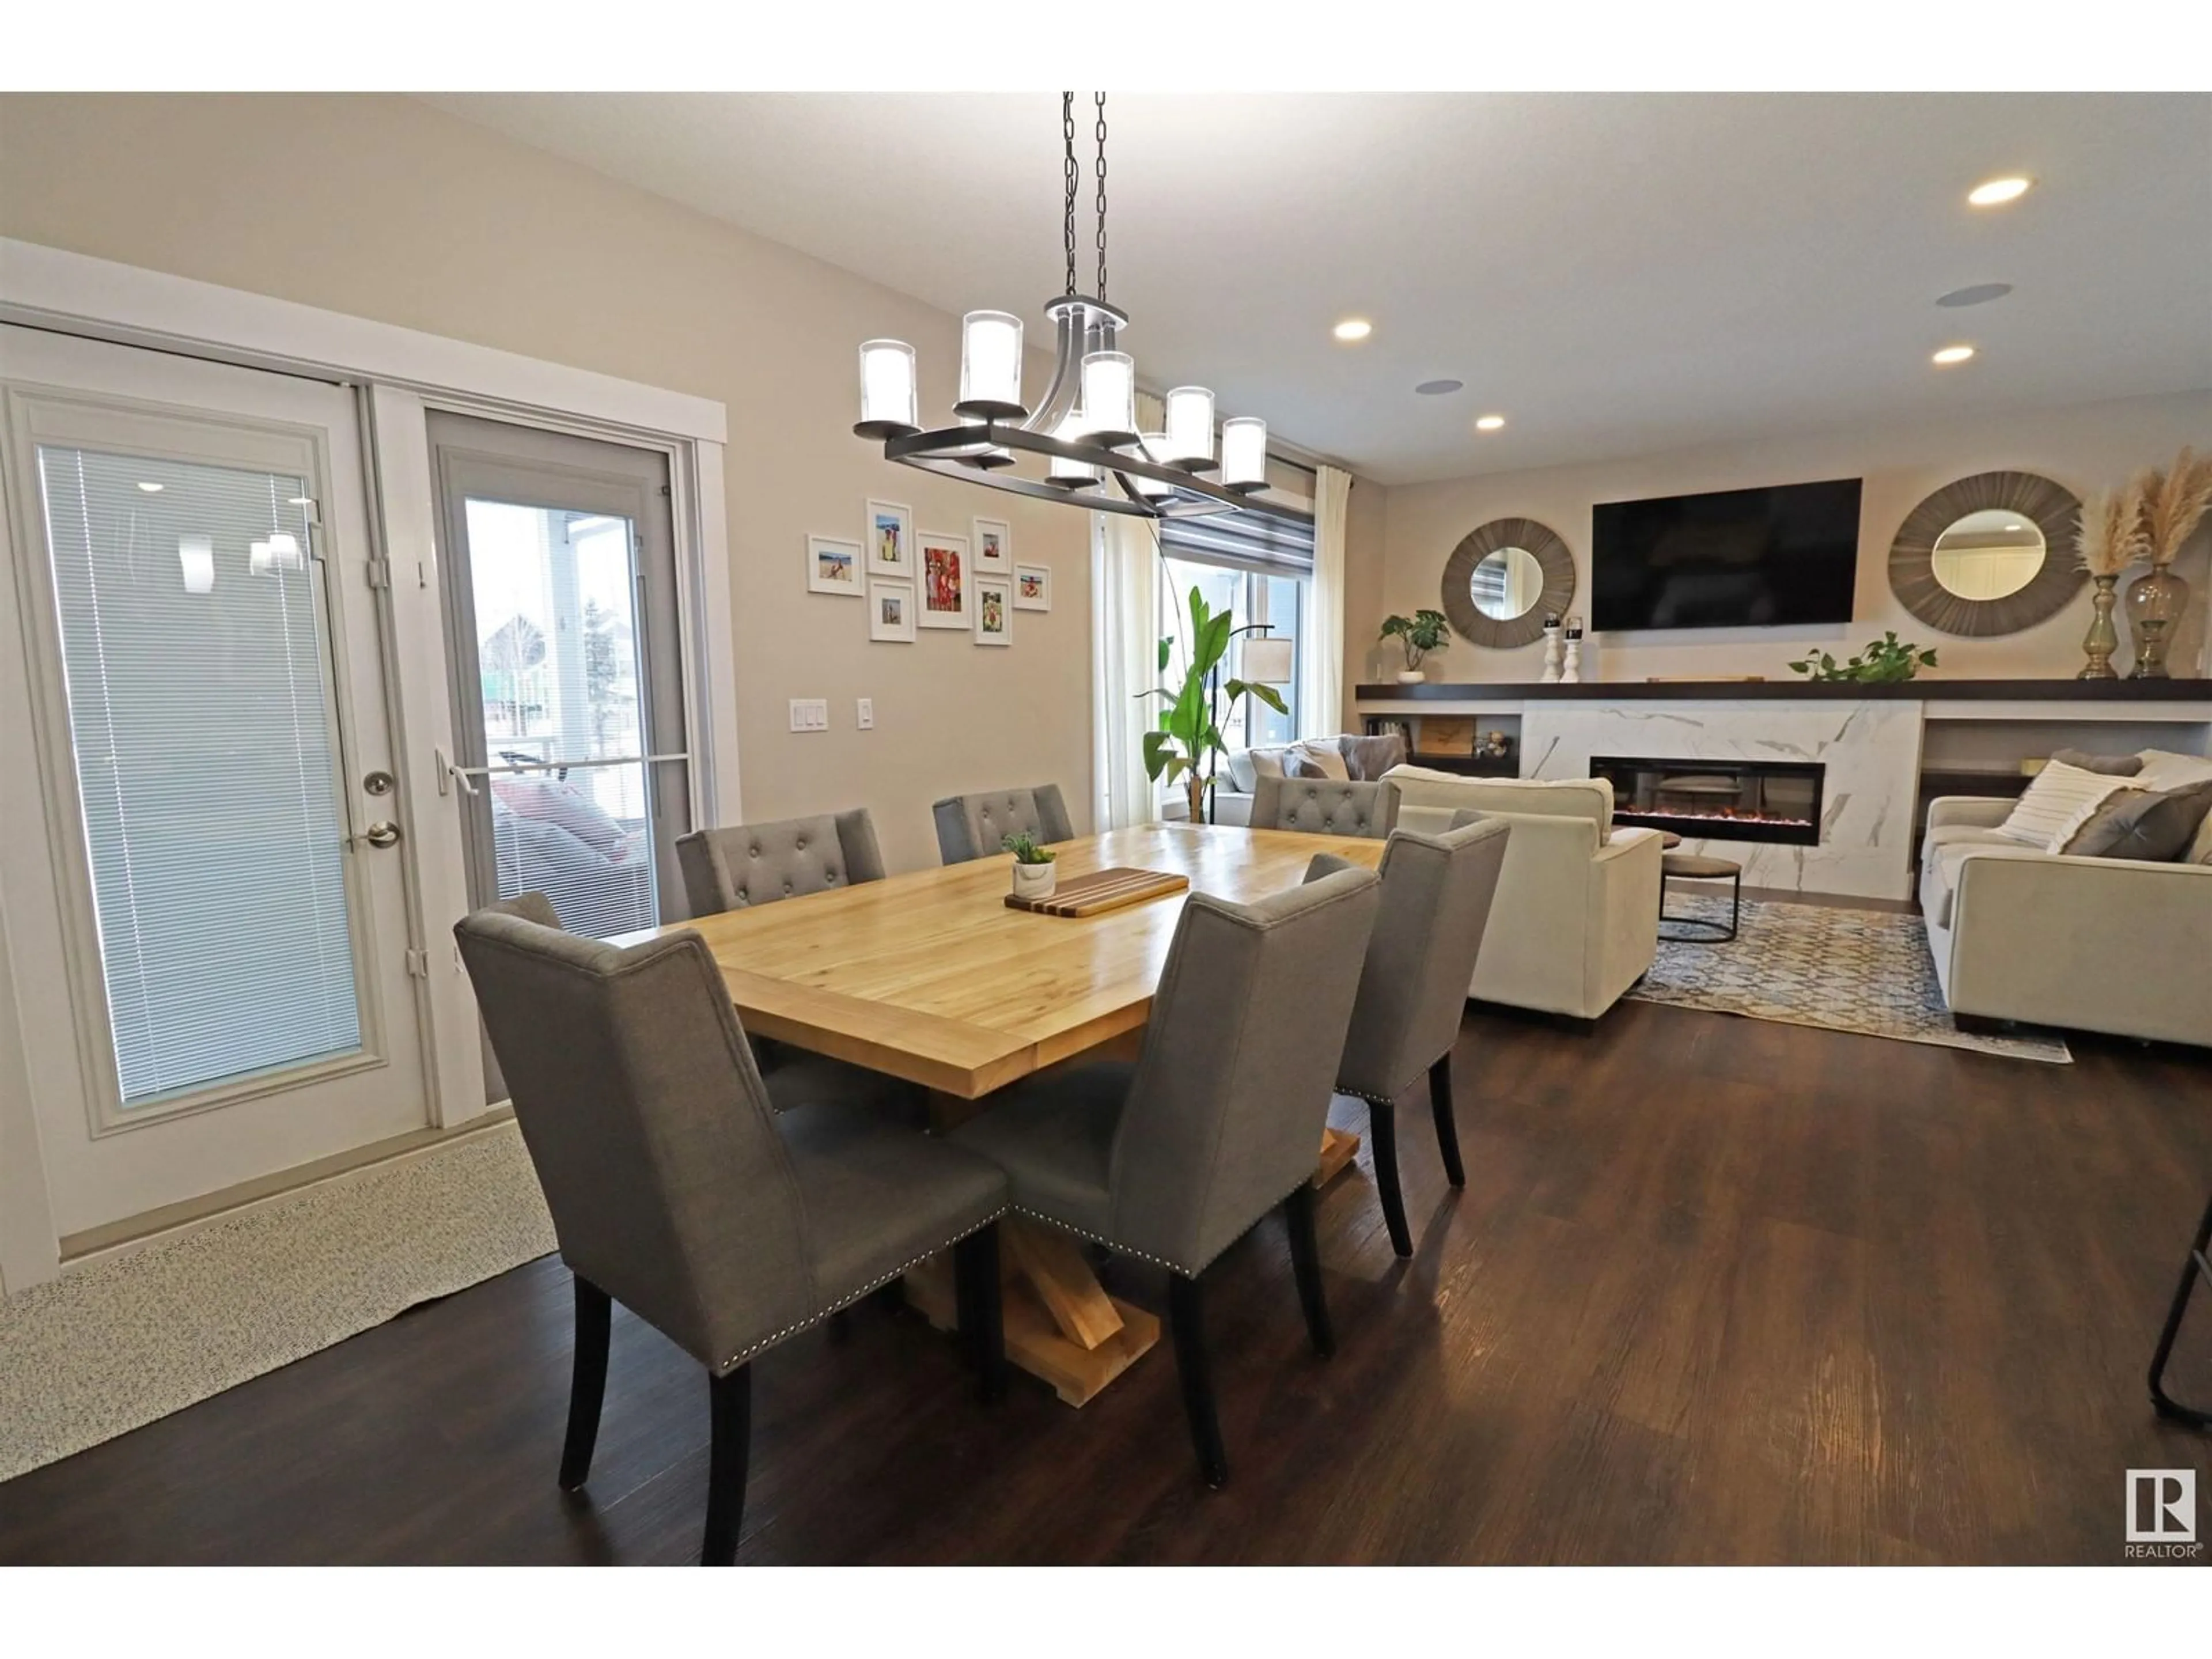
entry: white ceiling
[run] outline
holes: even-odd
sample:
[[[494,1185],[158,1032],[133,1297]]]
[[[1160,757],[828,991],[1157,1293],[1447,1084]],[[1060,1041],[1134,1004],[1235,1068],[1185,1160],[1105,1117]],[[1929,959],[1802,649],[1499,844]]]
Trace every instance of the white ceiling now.
[[[2212,386],[2212,96],[1990,94],[1380,94],[1109,95],[1109,295],[1133,315],[1126,341],[1148,384],[1211,384],[1224,412],[1261,413],[1284,436],[1389,483],[1618,456],[1798,429]],[[1063,283],[1058,94],[555,94],[439,95],[443,108],[880,281],[949,311],[1004,307],[1030,319]],[[2039,185],[2009,208],[1970,210],[1963,195],[1984,177],[2019,171]],[[1937,309],[1937,295],[1985,281],[2014,283],[2011,296],[1973,309]],[[1092,286],[1090,156],[1086,154],[1078,285]],[[1349,313],[1372,319],[1374,337],[1357,348],[1334,343],[1330,325]],[[1973,363],[1939,372],[1929,353],[1958,339],[1980,348]],[[955,364],[924,364],[924,389],[950,401]],[[1417,381],[1462,379],[1460,394],[1417,397]],[[1474,418],[1503,411],[1505,431],[1477,435]]]

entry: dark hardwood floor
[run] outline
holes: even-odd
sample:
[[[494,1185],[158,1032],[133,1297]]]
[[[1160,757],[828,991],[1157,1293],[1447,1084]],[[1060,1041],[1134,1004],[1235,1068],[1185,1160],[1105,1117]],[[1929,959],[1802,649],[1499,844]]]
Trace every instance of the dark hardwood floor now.
[[[975,1406],[951,1344],[904,1310],[863,1308],[844,1342],[810,1333],[757,1364],[753,1472],[743,1562],[2119,1562],[2126,1469],[2212,1465],[2212,1442],[2152,1417],[2142,1376],[2187,1239],[2212,1182],[2212,1054],[2077,1038],[2074,1066],[2039,1065],[1626,1002],[1586,1036],[1502,1015],[1471,1015],[1455,1061],[1468,1188],[1445,1186],[1422,1110],[1401,1113],[1413,1260],[1395,1259],[1364,1167],[1322,1194],[1322,1247],[1340,1351],[1324,1363],[1307,1350],[1279,1220],[1269,1220],[1224,1258],[1207,1296],[1232,1480],[1218,1494],[1197,1483],[1166,1346],[1080,1413],[1022,1376],[1001,1407]],[[428,1307],[132,1434],[0,1486],[0,1562],[685,1562],[696,1552],[706,1459],[706,1388],[698,1368],[620,1310],[599,1460],[583,1502],[556,1491],[570,1342],[568,1276],[550,1258]],[[2176,1390],[2212,1401],[2212,1305],[2185,1331]],[[1164,1308],[1152,1273],[1117,1265],[1115,1287]]]

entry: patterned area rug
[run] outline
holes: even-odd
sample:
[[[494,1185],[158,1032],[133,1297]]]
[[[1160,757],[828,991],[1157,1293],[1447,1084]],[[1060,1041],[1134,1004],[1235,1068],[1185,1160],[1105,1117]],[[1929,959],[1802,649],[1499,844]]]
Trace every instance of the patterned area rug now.
[[[1638,1000],[2051,1063],[2070,1063],[2072,1056],[2063,1039],[2033,1035],[1993,1036],[1964,1034],[1954,1028],[1936,976],[1923,922],[1915,915],[1745,899],[1739,937],[1730,943],[1661,942],[1655,966],[1628,996]],[[1727,922],[1729,900],[1671,889],[1667,896],[1669,912]]]
[[[550,1251],[555,1246],[551,1224],[518,1132],[509,1124],[435,1148],[416,1158],[214,1221],[198,1231],[94,1262],[0,1302],[0,1480],[71,1455],[390,1320],[410,1306],[459,1291]]]

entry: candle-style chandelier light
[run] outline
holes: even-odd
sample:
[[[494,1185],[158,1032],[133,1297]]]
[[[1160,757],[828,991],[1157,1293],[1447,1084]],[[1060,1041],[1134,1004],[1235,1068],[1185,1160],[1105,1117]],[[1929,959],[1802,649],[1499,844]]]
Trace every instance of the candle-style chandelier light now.
[[[1117,347],[1127,315],[1107,302],[1105,95],[1096,93],[1097,283],[1095,295],[1076,292],[1076,216],[1082,169],[1077,158],[1074,93],[1063,93],[1065,292],[1043,307],[1057,343],[1054,373],[1042,401],[1032,409],[1022,396],[1023,322],[1007,312],[975,310],[963,318],[960,392],[951,426],[923,431],[919,422],[915,349],[905,342],[875,338],[860,346],[861,418],[853,430],[862,437],[882,440],[886,459],[1029,496],[1157,519],[1269,508],[1250,498],[1266,488],[1266,422],[1244,416],[1222,421],[1216,459],[1214,395],[1204,386],[1179,386],[1165,394],[1163,430],[1138,430],[1134,360]]]

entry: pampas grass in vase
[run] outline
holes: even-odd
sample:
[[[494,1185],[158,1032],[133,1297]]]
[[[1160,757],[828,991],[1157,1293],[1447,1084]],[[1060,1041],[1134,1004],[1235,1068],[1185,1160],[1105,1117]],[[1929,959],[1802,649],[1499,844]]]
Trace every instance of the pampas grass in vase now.
[[[2120,641],[2113,622],[2117,580],[2127,568],[2147,556],[2146,489],[2154,475],[2141,472],[2124,488],[2092,493],[2081,504],[2075,544],[2079,563],[2094,580],[2092,623],[2082,642],[2087,661],[2077,679],[2118,678],[2110,661]]]
[[[2128,588],[2125,603],[2137,657],[2130,678],[2170,678],[2165,660],[2173,630],[2187,608],[2190,585],[2172,569],[2172,563],[2212,504],[2212,455],[2200,459],[2185,447],[2165,474],[2149,474],[2142,482],[2136,505],[2136,533],[2153,568]]]

